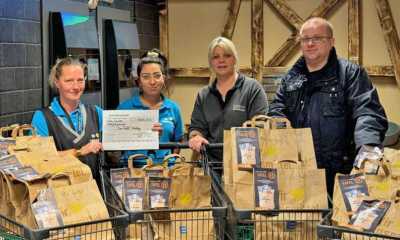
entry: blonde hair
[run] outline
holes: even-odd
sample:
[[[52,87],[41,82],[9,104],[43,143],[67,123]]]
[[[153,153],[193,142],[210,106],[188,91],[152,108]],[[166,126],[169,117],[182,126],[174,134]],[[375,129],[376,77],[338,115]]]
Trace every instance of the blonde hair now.
[[[333,26],[330,22],[323,18],[319,17],[312,17],[304,22],[301,27],[299,32],[300,36],[305,26],[312,23],[320,24],[326,27],[326,31],[329,37],[333,37]]]
[[[52,89],[56,91],[57,91],[57,89],[55,85],[55,81],[60,78],[62,74],[62,70],[64,66],[77,66],[81,67],[84,73],[86,80],[86,74],[87,68],[86,64],[83,63],[77,59],[71,57],[67,57],[65,58],[57,59],[56,62],[51,69],[49,77],[49,84]]]
[[[208,61],[210,69],[212,69],[211,64],[211,60],[212,60],[215,48],[218,47],[222,48],[226,53],[230,54],[234,57],[235,61],[235,70],[238,70],[238,63],[239,61],[237,51],[235,46],[233,42],[230,40],[224,37],[219,36],[211,41],[208,48]]]

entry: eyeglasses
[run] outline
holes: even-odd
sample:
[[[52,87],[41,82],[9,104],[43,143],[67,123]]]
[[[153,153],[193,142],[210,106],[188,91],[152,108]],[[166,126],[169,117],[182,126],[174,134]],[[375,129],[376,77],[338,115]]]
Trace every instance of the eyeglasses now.
[[[146,81],[151,81],[149,80],[154,79],[158,81],[162,79],[163,74],[160,72],[156,72],[154,73],[145,73],[141,74],[141,79],[145,80]]]
[[[316,36],[314,37],[301,37],[299,38],[301,43],[302,44],[304,45],[309,43],[310,41],[313,44],[318,44],[322,43],[324,39],[329,39],[332,37],[328,36]]]

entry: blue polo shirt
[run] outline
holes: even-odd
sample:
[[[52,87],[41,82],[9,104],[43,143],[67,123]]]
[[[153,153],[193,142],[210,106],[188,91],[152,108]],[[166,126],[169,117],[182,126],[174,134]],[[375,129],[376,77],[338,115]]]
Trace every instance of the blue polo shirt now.
[[[183,126],[180,108],[178,104],[170,99],[163,96],[163,103],[160,107],[159,112],[159,122],[162,126],[163,130],[160,138],[160,142],[178,142],[182,140],[183,136]],[[121,157],[121,161],[125,164],[127,164],[128,157],[134,154],[144,154],[152,158],[155,163],[161,163],[164,157],[165,156],[171,153],[171,150],[166,150],[143,150],[125,151]],[[142,103],[140,99],[140,95],[136,95],[131,98],[121,103],[120,104],[117,109],[120,110],[149,110],[149,108]],[[135,167],[140,167],[146,164],[145,160],[137,159],[134,164]],[[173,165],[175,160],[170,160],[169,165]]]
[[[36,131],[39,136],[48,136],[49,133],[46,120],[44,115],[42,111],[40,109],[34,113],[32,120],[32,125]],[[83,129],[84,124],[83,121],[81,109],[82,109],[83,105],[81,102],[76,109],[70,113],[70,118],[72,122],[75,131],[80,134]],[[56,116],[61,118],[63,122],[69,125],[68,119],[66,114],[61,106],[59,101],[57,97],[52,100],[50,107],[52,111]],[[102,109],[95,105],[98,116],[99,129],[102,130]]]

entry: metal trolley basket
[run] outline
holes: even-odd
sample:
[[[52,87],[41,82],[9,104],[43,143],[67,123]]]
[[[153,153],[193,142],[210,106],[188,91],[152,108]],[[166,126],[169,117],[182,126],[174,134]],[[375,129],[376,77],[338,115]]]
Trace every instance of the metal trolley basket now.
[[[220,178],[213,178],[213,180],[218,192],[221,192],[224,199],[228,207],[228,222],[226,232],[227,239],[244,239],[248,240],[257,239],[293,239],[303,240],[318,239],[317,232],[317,225],[325,215],[329,213],[329,209],[302,209],[268,210],[240,209],[236,208],[231,200],[225,192]],[[206,154],[204,154],[205,158],[205,163],[207,166],[207,170],[212,176],[216,176],[215,171],[221,172],[223,167],[221,162],[213,162],[208,159]],[[223,147],[223,144],[219,143],[220,144],[211,144],[211,146],[205,149],[206,153],[209,148]]]
[[[400,239],[400,238],[387,236],[384,235],[358,231],[346,228],[341,227],[333,226],[331,220],[331,214],[329,214],[323,218],[319,224],[318,223],[317,230],[319,239],[335,239],[358,240],[374,240],[395,239]]]
[[[37,229],[33,229],[19,223],[7,217],[0,215],[0,239],[14,240],[21,239],[37,240],[46,239],[52,239],[56,240],[65,239],[81,240],[98,239],[108,239],[106,240],[116,239],[120,240],[125,239],[125,232],[128,222],[128,215],[120,210],[106,203],[110,217],[109,219],[99,220],[75,224],[72,224],[53,228]]]
[[[211,185],[212,193],[212,207],[207,208],[185,209],[170,209],[154,210],[132,211],[128,210],[112,185],[110,179],[104,171],[102,175],[103,184],[106,200],[119,209],[123,210],[129,214],[129,224],[127,232],[127,239],[224,239],[224,231],[226,222],[227,208],[221,195],[215,191],[215,184]],[[160,143],[160,149],[188,148],[188,144],[170,143]],[[166,220],[153,219],[153,215],[168,215],[170,219]]]

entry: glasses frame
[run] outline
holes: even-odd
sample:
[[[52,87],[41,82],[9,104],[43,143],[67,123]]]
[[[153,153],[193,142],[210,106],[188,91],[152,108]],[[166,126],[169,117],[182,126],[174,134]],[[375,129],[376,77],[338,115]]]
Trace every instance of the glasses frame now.
[[[139,77],[140,77],[141,80],[145,81],[149,81],[153,79],[157,81],[159,81],[163,79],[164,74],[161,72],[155,72],[153,73],[141,73]]]
[[[327,39],[331,39],[333,37],[331,36],[315,36],[313,37],[299,37],[299,40],[302,45],[306,45],[307,44],[311,41],[312,44],[320,44],[324,41],[323,40]]]

